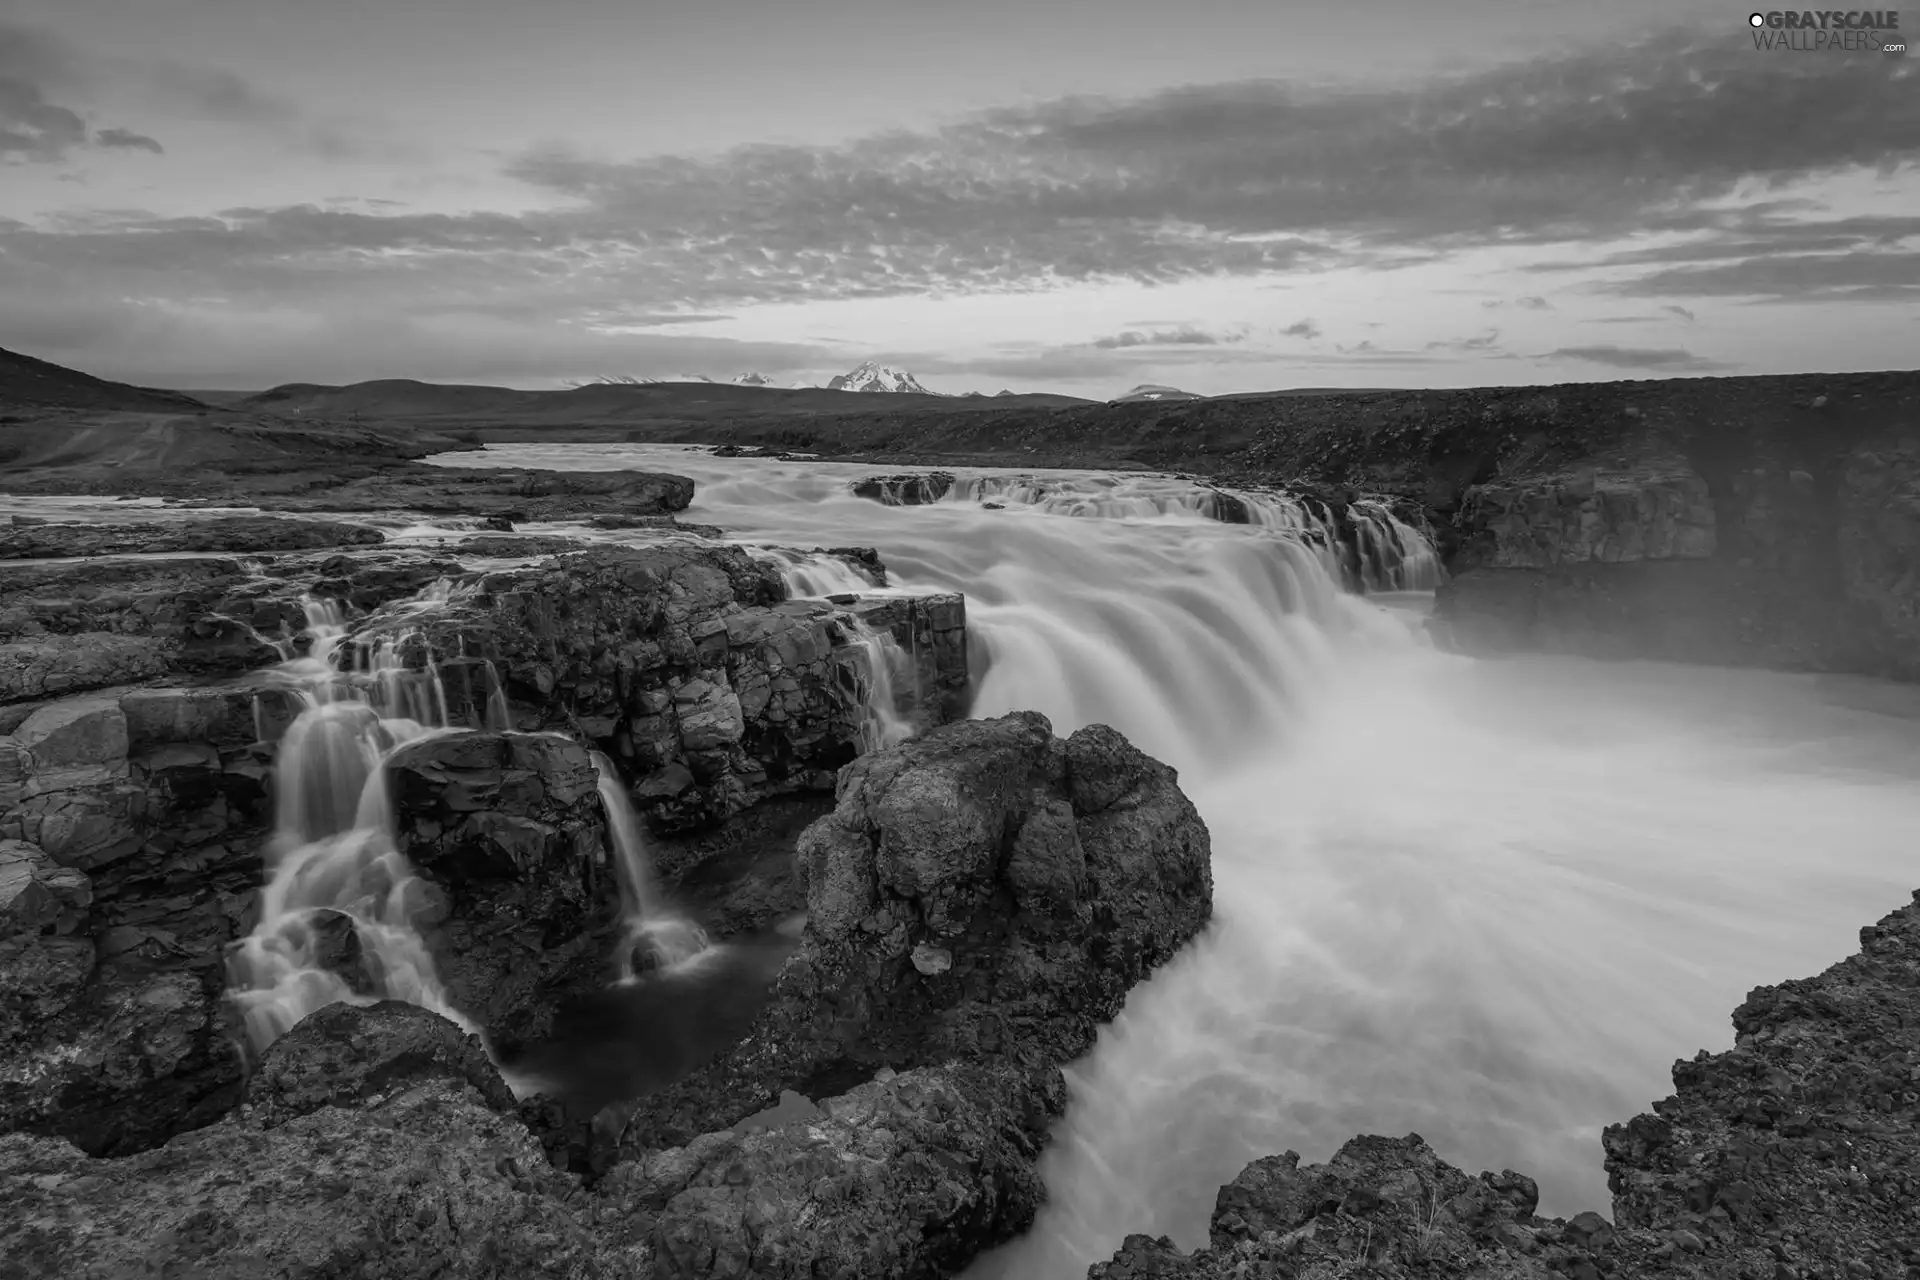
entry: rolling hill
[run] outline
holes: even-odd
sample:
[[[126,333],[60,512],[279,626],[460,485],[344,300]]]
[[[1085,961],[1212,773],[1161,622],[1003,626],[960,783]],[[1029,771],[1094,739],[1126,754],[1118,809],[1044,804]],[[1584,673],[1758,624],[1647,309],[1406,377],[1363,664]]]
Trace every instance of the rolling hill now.
[[[0,349],[0,411],[24,409],[71,409],[110,412],[156,413],[194,413],[207,411],[208,406],[187,393],[138,387],[103,379],[16,352]]]
[[[288,384],[233,401],[233,408],[297,419],[369,420],[446,427],[575,427],[650,426],[767,416],[819,416],[872,411],[875,394],[817,388],[787,388],[707,382],[599,383],[558,390],[523,390],[481,385],[436,384],[410,380],[379,380],[346,385]],[[915,410],[950,412],[958,407],[1065,408],[1093,403],[1081,398],[1049,394],[994,397],[983,400],[902,392],[884,396],[889,411]]]

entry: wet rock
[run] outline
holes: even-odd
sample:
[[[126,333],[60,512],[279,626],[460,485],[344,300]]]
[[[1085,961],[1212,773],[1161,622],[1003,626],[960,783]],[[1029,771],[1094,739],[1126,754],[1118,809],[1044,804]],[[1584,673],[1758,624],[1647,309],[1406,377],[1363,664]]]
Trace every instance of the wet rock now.
[[[399,749],[388,762],[399,847],[417,869],[446,892],[445,918],[428,935],[455,1007],[503,1034],[520,1037],[535,1030],[529,1022],[551,1014],[550,1002],[538,994],[542,982],[589,944],[589,923],[617,898],[596,771],[587,747],[555,736],[462,731],[418,740]]]
[[[339,521],[301,520],[262,516],[230,516],[226,517],[197,517],[122,523],[49,524],[0,530],[0,559],[19,559],[192,552],[275,552],[338,546],[366,546],[386,541],[377,529]]]
[[[1466,560],[1476,568],[1543,568],[1567,564],[1601,563],[1614,564],[1651,560],[1708,558],[1715,552],[1716,512],[1705,480],[1681,464],[1666,469],[1644,468],[1622,473],[1588,469],[1570,476],[1474,486],[1467,491],[1458,523],[1471,532]]]
[[[510,559],[542,557],[580,550],[588,544],[582,539],[561,536],[520,534],[506,535],[476,535],[463,539],[451,548],[455,554],[472,557]]]
[[[1167,768],[1142,756],[1104,728],[1058,742],[1044,716],[1022,712],[996,720],[962,722],[857,761],[840,774],[837,809],[804,832],[797,851],[809,912],[801,949],[779,972],[770,1003],[734,1049],[633,1109],[620,1152],[644,1166],[670,1147],[705,1153],[712,1136],[792,1089],[812,1098],[885,1073],[972,1104],[943,1121],[903,1123],[875,1153],[929,1188],[877,1201],[857,1188],[880,1174],[829,1161],[834,1143],[860,1145],[857,1132],[830,1138],[813,1166],[855,1178],[846,1191],[808,1206],[755,1197],[758,1239],[819,1236],[819,1244],[747,1251],[770,1274],[799,1274],[840,1247],[866,1249],[884,1225],[902,1241],[899,1254],[849,1254],[890,1274],[927,1274],[1004,1236],[1030,1218],[1039,1191],[1032,1163],[1065,1096],[1059,1067],[1084,1051],[1132,986],[1194,935],[1211,913],[1208,833]],[[686,1247],[714,1275],[748,1265],[735,1248],[712,1243],[731,1230],[694,1207],[713,1199],[702,1191],[683,1211],[706,1224]],[[1077,804],[1067,779],[1074,759],[1108,761],[1113,785],[1089,787],[1106,803],[1096,811]],[[958,1168],[943,1164],[946,1149],[969,1152]],[[790,1134],[779,1141],[804,1147],[816,1137]],[[1047,909],[1023,909],[1023,895]]]
[[[637,547],[605,546],[481,578],[478,591],[424,618],[410,661],[464,654],[493,664],[519,726],[586,731],[607,748],[656,831],[682,830],[711,823],[767,797],[831,785],[832,770],[854,758],[865,739],[874,672],[852,618],[892,632],[913,669],[895,684],[920,723],[937,723],[964,703],[967,675],[963,604],[958,596],[903,597],[844,606],[822,601],[788,601],[778,569],[735,548],[676,542]],[[456,720],[480,715],[470,692],[450,699]]]
[[[932,472],[918,474],[910,473],[872,476],[851,482],[851,491],[857,496],[888,505],[922,505],[940,501],[955,485],[955,475],[947,472]]]
[[[786,1120],[771,1116],[618,1166],[595,1188],[610,1244],[643,1251],[660,1275],[796,1280],[821,1275],[926,1277],[951,1274],[973,1257],[983,1239],[1005,1238],[1028,1226],[1040,1192],[1029,1151],[1036,1134],[1004,1125],[996,1085],[1018,1086],[1017,1070],[984,1068],[907,1071],[811,1105],[796,1095]]]
[[[445,1017],[414,1005],[388,999],[364,1007],[343,1003],[326,1006],[305,1017],[269,1048],[247,1084],[245,1096],[250,1122],[265,1129],[325,1107],[359,1107],[426,1080],[443,1079],[470,1087],[483,1104],[503,1114],[513,1114],[517,1105],[477,1036],[465,1032]]]

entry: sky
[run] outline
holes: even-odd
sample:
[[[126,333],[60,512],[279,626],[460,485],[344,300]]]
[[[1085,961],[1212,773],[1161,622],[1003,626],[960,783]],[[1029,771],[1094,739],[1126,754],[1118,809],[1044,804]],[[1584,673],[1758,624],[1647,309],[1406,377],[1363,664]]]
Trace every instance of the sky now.
[[[599,377],[761,374],[814,382],[873,358],[909,369],[935,391],[1053,390],[1102,398],[1151,381],[1209,394],[1309,386],[1448,386],[1911,367],[1920,344],[1920,53],[1756,48],[1746,8],[1697,0],[1400,0],[1366,4],[1252,0],[697,0],[11,0],[0,17],[0,346],[142,385],[208,389],[398,377],[546,388]]]

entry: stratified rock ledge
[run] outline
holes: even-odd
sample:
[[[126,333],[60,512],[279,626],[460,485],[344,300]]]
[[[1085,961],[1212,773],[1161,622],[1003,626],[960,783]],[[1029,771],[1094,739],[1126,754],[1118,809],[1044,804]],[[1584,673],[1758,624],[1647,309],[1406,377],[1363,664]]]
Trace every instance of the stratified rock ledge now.
[[[1603,1136],[1615,1219],[1587,1211],[1565,1220],[1536,1217],[1533,1180],[1510,1171],[1471,1177],[1441,1160],[1418,1136],[1355,1138],[1326,1164],[1301,1167],[1294,1152],[1255,1161],[1218,1195],[1207,1248],[1187,1256],[1166,1239],[1132,1235],[1112,1259],[1089,1270],[1089,1280],[1223,1280],[1227,1277],[1472,1277],[1481,1280],[1640,1278],[1683,1280],[1913,1280],[1920,1275],[1920,890],[1914,902],[1861,931],[1861,952],[1815,977],[1755,989],[1734,1014],[1735,1048],[1675,1063],[1676,1094]]]

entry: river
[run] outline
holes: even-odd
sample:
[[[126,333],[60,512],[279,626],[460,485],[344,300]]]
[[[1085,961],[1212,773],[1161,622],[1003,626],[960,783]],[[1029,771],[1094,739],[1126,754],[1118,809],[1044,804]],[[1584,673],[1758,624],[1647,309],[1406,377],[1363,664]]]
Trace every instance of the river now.
[[[1419,1134],[1468,1171],[1514,1168],[1539,1179],[1543,1212],[1609,1211],[1598,1132],[1669,1093],[1672,1060],[1732,1043],[1728,1014],[1752,986],[1815,972],[1854,950],[1858,929],[1902,902],[1917,879],[1913,832],[1920,831],[1920,690],[1859,679],[1555,659],[1481,661],[1442,652],[1426,636],[1426,593],[1345,594],[1285,522],[1229,526],[1194,512],[1192,486],[1168,479],[1046,473],[1047,495],[996,480],[985,497],[895,508],[852,496],[847,481],[885,468],[742,458],[667,446],[513,445],[440,458],[449,465],[673,470],[699,483],[687,521],[717,524],[743,542],[878,548],[898,590],[962,590],[985,665],[975,715],[1036,708],[1061,732],[1108,722],[1175,767],[1213,832],[1215,923],[1175,961],[1133,992],[1122,1015],[1070,1072],[1071,1105],[1043,1163],[1051,1200],[1031,1235],[976,1266],[975,1276],[1078,1276],[1135,1230],[1202,1246],[1215,1191],[1253,1158],[1290,1149],[1320,1161],[1355,1133]]]

